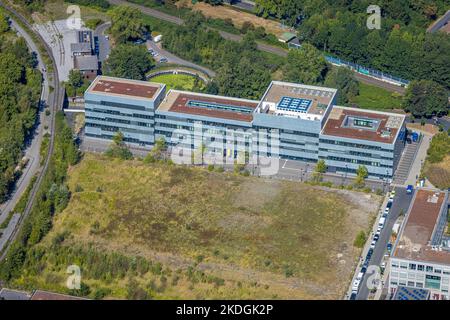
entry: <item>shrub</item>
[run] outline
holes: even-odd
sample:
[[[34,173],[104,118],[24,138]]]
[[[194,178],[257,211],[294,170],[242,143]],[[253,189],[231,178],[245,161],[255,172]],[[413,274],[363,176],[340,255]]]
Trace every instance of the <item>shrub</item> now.
[[[363,248],[365,243],[367,239],[367,237],[364,231],[362,229],[357,235],[354,241],[353,245],[358,248]]]

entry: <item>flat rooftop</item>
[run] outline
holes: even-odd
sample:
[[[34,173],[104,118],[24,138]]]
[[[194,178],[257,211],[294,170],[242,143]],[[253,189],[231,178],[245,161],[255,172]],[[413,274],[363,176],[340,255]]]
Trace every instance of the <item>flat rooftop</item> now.
[[[405,116],[400,114],[364,110],[352,108],[333,106],[321,134],[326,135],[379,142],[392,144],[396,139],[397,135],[405,120]]]
[[[259,103],[257,101],[204,94],[174,90],[170,90],[157,110],[160,111],[172,112],[217,118],[239,121],[250,122],[253,120],[253,113]]]
[[[52,292],[41,290],[36,290],[31,297],[31,300],[87,300],[89,299],[69,295]]]
[[[433,233],[441,212],[447,204],[443,201],[447,199],[445,192],[432,190],[418,189],[415,195],[414,202],[407,217],[406,223],[395,249],[393,256],[397,258],[444,264],[450,265],[450,252],[443,250],[441,251],[433,250],[430,244]]]
[[[156,83],[143,81],[133,80],[118,78],[102,76],[98,76],[91,84],[87,90],[87,92],[96,93],[100,93],[110,95],[115,95],[125,97],[142,98],[151,99],[155,97],[156,93],[165,86],[162,84]]]
[[[283,116],[298,117],[303,119],[316,120],[321,120],[327,109],[330,105],[337,91],[336,89],[285,82],[277,81],[272,81],[261,100],[258,112],[267,113]]]

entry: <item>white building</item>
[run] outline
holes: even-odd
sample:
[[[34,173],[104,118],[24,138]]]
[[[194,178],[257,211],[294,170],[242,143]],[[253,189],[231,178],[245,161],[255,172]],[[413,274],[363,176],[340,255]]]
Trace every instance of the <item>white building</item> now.
[[[399,286],[404,287],[426,289],[430,290],[430,300],[443,299],[450,300],[449,288],[450,284],[450,248],[442,246],[444,230],[447,224],[448,204],[448,192],[432,190],[421,188],[415,194],[405,222],[398,236],[390,261],[389,290],[393,294]]]

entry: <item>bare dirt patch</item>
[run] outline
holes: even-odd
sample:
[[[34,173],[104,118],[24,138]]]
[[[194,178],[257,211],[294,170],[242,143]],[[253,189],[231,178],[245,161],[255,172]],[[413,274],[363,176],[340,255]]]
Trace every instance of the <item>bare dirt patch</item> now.
[[[199,11],[207,17],[219,19],[224,19],[228,18],[232,20],[234,25],[239,28],[242,27],[243,23],[247,21],[252,23],[256,27],[262,27],[269,33],[279,36],[287,30],[282,29],[279,22],[274,21],[262,18],[250,13],[243,12],[224,5],[220,6],[212,6],[206,3],[202,2],[198,2],[194,4],[189,0],[182,0],[177,2],[178,6],[182,6],[191,8],[195,11]]]

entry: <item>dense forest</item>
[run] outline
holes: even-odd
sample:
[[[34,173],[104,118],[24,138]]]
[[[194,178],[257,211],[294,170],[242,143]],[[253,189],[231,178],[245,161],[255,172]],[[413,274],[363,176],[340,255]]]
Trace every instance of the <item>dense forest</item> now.
[[[438,17],[450,8],[450,3],[446,0],[435,1],[429,0],[400,0],[390,1],[386,0],[370,1],[366,0],[350,1],[314,0],[256,0],[256,13],[264,17],[275,17],[297,28],[300,39],[311,43],[321,50],[331,53],[341,58],[383,71],[409,80],[420,79],[434,80],[449,89],[450,83],[450,36],[442,32],[431,34],[425,32],[427,27]],[[366,21],[369,16],[366,12],[367,6],[375,4],[381,7],[381,30],[371,30],[367,28]]]
[[[239,43],[225,40],[216,31],[206,30],[204,24],[204,17],[200,14],[192,14],[185,25],[173,29],[166,33],[164,43],[165,48],[173,53],[193,62],[208,66],[217,71],[217,75],[214,81],[208,85],[207,90],[211,93],[248,98],[259,98],[264,91],[271,79],[271,72],[278,68],[277,64],[266,59],[262,53],[256,49],[256,45],[252,33],[248,33],[243,41]]]
[[[27,138],[31,131],[35,123],[39,100],[41,80],[41,74],[35,69],[36,63],[36,58],[29,51],[24,39],[19,37],[11,30],[7,19],[4,14],[0,13],[0,203],[5,201],[12,187],[20,172],[15,169],[22,156],[22,152]]]

